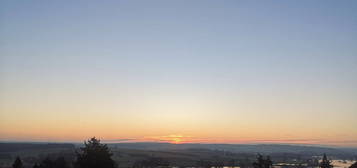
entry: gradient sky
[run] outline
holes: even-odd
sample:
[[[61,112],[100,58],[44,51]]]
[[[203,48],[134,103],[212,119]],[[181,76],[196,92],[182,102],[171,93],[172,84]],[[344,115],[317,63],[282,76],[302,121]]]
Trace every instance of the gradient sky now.
[[[158,1],[19,1],[0,1],[0,140],[35,141],[81,141],[94,135],[108,141],[150,141],[218,143],[305,143],[350,146],[357,146],[357,0],[336,1],[329,0],[269,1],[236,1],[232,0],[216,1],[185,0],[171,1],[166,0]]]

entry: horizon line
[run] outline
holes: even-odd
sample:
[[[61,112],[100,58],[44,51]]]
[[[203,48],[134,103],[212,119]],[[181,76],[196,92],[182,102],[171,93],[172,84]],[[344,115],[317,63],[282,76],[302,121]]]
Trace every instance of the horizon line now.
[[[109,142],[112,140],[100,140],[105,144],[141,144],[145,143],[160,144],[181,145],[193,144],[212,145],[283,145],[298,146],[313,147],[334,148],[356,148],[357,150],[357,146],[348,146],[336,145],[322,144],[302,143],[215,143],[195,142],[185,142],[181,143],[163,142],[146,141],[136,142]],[[8,140],[0,140],[0,143],[16,143],[43,144],[81,144],[87,140],[85,140],[81,141],[83,142],[77,141],[28,141]]]

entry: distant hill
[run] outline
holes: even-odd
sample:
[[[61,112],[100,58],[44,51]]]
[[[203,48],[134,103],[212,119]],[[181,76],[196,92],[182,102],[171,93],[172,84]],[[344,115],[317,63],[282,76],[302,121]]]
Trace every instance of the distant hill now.
[[[114,149],[130,149],[139,150],[162,151],[192,150],[213,150],[224,151],[236,153],[243,153],[254,154],[258,153],[267,154],[283,154],[281,153],[297,154],[309,156],[313,156],[320,155],[324,153],[331,156],[336,156],[342,158],[356,158],[357,154],[357,148],[338,148],[324,147],[310,146],[294,145],[272,144],[203,144],[193,143],[181,144],[159,143],[111,143],[107,145]],[[77,144],[65,143],[0,143],[0,153],[7,153],[23,151],[32,151],[55,150],[57,149],[66,150],[68,149],[73,150],[81,145]]]
[[[118,143],[114,144],[109,144],[110,147],[130,149],[151,150],[173,150],[196,149],[222,150],[239,153],[261,153],[265,154],[278,153],[293,153],[298,154],[319,155],[325,153],[329,155],[357,155],[357,149],[351,148],[341,148],[321,147],[313,146],[291,145],[269,144],[258,144],[254,145],[246,144],[181,144],[159,143]]]
[[[75,148],[74,144],[66,143],[0,143],[0,153],[13,152],[23,151],[36,150],[40,150],[57,149],[73,149]]]

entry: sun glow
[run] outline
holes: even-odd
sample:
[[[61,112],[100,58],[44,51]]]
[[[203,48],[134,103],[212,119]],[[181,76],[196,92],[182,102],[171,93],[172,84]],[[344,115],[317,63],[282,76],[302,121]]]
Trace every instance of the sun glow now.
[[[187,143],[191,142],[191,136],[177,135],[174,134],[170,135],[154,137],[149,138],[154,141],[163,142],[171,143],[174,144],[178,144]]]

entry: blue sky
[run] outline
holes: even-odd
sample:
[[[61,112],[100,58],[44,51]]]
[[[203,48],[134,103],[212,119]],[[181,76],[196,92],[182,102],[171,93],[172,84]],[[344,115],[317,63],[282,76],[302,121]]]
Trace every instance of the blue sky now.
[[[333,135],[327,131],[330,124],[344,130],[341,134],[346,136],[347,140],[356,139],[357,133],[347,130],[357,130],[355,125],[347,124],[356,118],[357,82],[357,1],[321,1],[100,1],[0,1],[0,89],[1,118],[9,123],[3,125],[2,139],[20,139],[26,137],[53,138],[44,132],[42,137],[30,129],[22,133],[24,137],[16,136],[19,132],[3,131],[15,127],[25,127],[15,123],[13,114],[26,114],[30,125],[36,121],[32,116],[47,115],[48,121],[57,120],[52,115],[61,113],[63,121],[74,124],[78,121],[92,123],[93,118],[83,119],[86,114],[95,116],[102,113],[100,109],[105,107],[107,116],[121,116],[131,122],[133,127],[143,128],[132,119],[138,115],[149,116],[150,120],[138,119],[140,123],[152,123],[159,119],[156,113],[165,113],[168,121],[177,120],[182,122],[191,121],[193,126],[207,125],[196,117],[205,114],[208,121],[214,121],[217,117],[227,121],[236,118],[247,118],[245,126],[250,127],[250,123],[260,123],[255,117],[265,115],[272,120],[289,120],[294,116],[290,129],[295,129],[299,132],[300,123],[306,119],[313,121],[320,116],[326,115],[327,121],[324,126],[312,125],[313,132],[323,132],[318,136],[333,140],[340,135],[336,129]],[[216,135],[214,131],[199,135],[195,129],[179,129],[183,125],[177,124],[162,132],[148,131],[148,135],[189,134],[210,137]],[[268,139],[272,137],[249,135],[231,137],[221,134],[222,138],[240,139]],[[126,133],[114,135],[108,133],[102,136],[112,138],[130,138],[135,135]],[[289,138],[288,129],[278,132],[273,132],[274,137]],[[155,128],[163,127],[164,123],[157,123]],[[230,125],[222,122],[222,130]],[[51,130],[63,130],[56,127]]]

